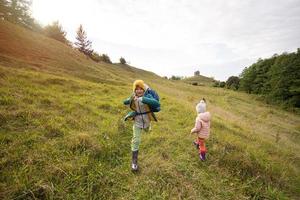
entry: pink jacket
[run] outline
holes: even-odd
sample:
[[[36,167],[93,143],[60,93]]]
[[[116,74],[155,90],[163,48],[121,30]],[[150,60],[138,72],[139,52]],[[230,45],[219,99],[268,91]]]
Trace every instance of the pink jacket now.
[[[197,133],[198,135],[198,137],[206,139],[209,138],[210,130],[210,122],[211,116],[209,112],[204,112],[206,113],[202,113],[198,114],[197,119],[196,117],[195,127],[190,131],[193,133]]]

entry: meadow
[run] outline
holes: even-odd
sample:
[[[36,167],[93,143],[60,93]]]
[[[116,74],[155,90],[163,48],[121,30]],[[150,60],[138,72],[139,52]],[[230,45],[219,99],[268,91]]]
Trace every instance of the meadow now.
[[[126,65],[116,64],[96,63],[68,46],[39,34],[24,29],[4,21],[0,21],[0,186],[0,199],[7,199],[297,199],[300,195],[300,119],[299,114],[286,111],[263,102],[257,96],[210,86],[195,86],[179,81],[172,81],[161,78],[153,73]],[[129,110],[121,101],[132,93],[132,82],[136,79],[142,79],[160,94],[162,111],[157,114],[158,122],[152,122],[152,132],[143,134],[139,158],[140,171],[133,174],[130,169],[131,156],[130,143],[132,132],[132,122],[124,122],[123,118]],[[195,106],[202,97],[206,98],[212,117],[211,138],[207,141],[208,157],[205,162],[199,161],[196,150],[192,144],[195,136],[190,134],[196,115]]]

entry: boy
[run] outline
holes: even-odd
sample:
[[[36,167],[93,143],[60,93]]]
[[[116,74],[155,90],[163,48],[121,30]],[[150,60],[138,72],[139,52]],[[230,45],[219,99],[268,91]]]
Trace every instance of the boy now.
[[[160,105],[159,100],[155,99],[153,94],[148,86],[141,80],[136,80],[133,84],[133,95],[125,100],[124,103],[125,105],[129,105],[133,112],[130,112],[125,118],[125,122],[128,118],[132,118],[134,120],[133,131],[133,135],[131,143],[132,157],[132,165],[131,167],[133,171],[138,171],[138,155],[139,147],[141,140],[141,135],[142,131],[148,132],[150,128],[150,124],[151,120],[157,121],[157,120],[153,112],[154,109],[159,109]]]

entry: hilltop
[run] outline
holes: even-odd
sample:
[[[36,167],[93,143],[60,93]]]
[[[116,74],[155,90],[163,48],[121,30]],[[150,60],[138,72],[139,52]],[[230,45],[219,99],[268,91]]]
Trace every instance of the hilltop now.
[[[299,154],[300,146],[300,116],[259,101],[257,96],[213,87],[194,87],[180,81],[173,82],[162,78],[153,73],[126,65],[101,63],[94,62],[70,47],[54,40],[4,21],[0,21],[0,156],[0,199],[194,199],[297,199],[300,195],[300,158]],[[157,115],[159,122],[153,123],[152,132],[143,135],[140,153],[140,172],[134,175],[130,170],[130,145],[132,124],[122,120],[129,109],[122,105],[122,100],[132,93],[132,82],[136,79],[143,79],[161,95],[162,111]],[[208,160],[200,163],[192,143],[194,136],[189,134],[196,116],[194,105],[204,96],[208,102],[208,109],[212,114],[212,124],[211,137],[208,141]]]
[[[212,86],[216,81],[212,78],[207,77],[202,75],[197,75],[195,76],[189,77],[182,79],[183,82],[194,85],[197,86],[195,85],[202,86]]]

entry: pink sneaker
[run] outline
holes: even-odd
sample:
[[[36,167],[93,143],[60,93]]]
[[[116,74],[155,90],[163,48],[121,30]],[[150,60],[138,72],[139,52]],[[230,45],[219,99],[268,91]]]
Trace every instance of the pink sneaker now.
[[[206,153],[205,152],[201,152],[199,155],[199,157],[201,161],[205,161],[206,159]]]

